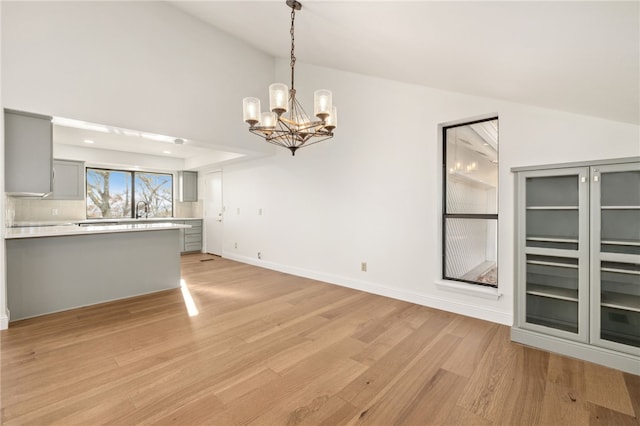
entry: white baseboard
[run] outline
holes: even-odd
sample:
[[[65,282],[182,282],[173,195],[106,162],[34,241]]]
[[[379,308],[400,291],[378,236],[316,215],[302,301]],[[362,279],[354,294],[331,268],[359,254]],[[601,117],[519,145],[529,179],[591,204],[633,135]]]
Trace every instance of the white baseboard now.
[[[3,330],[8,329],[9,321],[9,311],[7,310],[6,312],[0,313],[0,330]]]
[[[405,301],[466,316],[506,325],[511,326],[513,322],[513,315],[481,306],[441,298],[405,290],[390,287],[367,281],[354,279],[275,263],[230,253],[223,252],[223,257],[245,263],[294,275],[317,280],[370,293]]]

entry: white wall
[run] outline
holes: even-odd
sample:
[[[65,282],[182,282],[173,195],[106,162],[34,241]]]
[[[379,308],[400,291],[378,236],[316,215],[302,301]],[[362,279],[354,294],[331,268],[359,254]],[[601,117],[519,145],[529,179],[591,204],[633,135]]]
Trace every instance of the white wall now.
[[[315,88],[332,88],[341,123],[333,139],[299,151],[294,158],[284,149],[273,157],[224,168],[225,238],[223,255],[252,263],[511,325],[513,308],[514,184],[510,168],[517,166],[635,156],[639,155],[640,131],[636,126],[494,100],[442,91],[333,70],[299,64],[296,68],[297,93],[308,97],[302,103],[307,110],[313,108],[310,99]],[[499,180],[499,287],[502,297],[498,300],[450,292],[436,286],[440,277],[441,151],[438,124],[497,113],[500,127]],[[278,75],[285,82],[287,62],[278,62]],[[365,260],[369,271],[361,273],[359,264]],[[263,216],[256,214],[261,207]]]
[[[263,153],[271,153],[273,148],[254,145],[241,118],[242,98],[261,91],[273,80],[273,58],[207,25],[164,2],[3,2],[2,39],[4,68],[1,82],[5,90],[2,106],[29,111],[195,140],[223,149]]]

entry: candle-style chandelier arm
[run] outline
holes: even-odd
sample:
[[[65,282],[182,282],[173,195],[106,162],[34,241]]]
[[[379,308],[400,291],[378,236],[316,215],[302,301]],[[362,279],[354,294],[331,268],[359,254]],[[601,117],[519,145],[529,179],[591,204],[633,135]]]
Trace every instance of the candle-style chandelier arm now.
[[[243,98],[243,120],[250,125],[249,131],[264,138],[267,142],[287,148],[294,154],[299,149],[333,137],[333,131],[337,126],[337,109],[333,104],[331,91],[325,89],[315,90],[314,95],[314,114],[318,120],[311,120],[296,98],[295,81],[295,12],[302,9],[302,4],[295,0],[286,0],[287,6],[291,8],[291,25],[290,29],[291,43],[290,60],[291,76],[291,87],[287,88],[285,84],[279,83],[272,84],[269,88],[269,106],[270,112],[261,112],[260,107],[260,100],[256,98]]]

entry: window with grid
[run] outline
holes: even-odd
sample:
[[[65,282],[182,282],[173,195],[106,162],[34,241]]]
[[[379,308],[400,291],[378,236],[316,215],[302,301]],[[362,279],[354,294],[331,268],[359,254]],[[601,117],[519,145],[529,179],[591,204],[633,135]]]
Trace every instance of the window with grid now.
[[[145,217],[173,217],[173,174],[94,168],[86,168],[86,193],[87,219],[114,218],[133,218],[143,210]]]
[[[444,279],[488,286],[497,287],[498,251],[498,118],[493,118],[443,127],[443,203],[442,226],[442,275]]]

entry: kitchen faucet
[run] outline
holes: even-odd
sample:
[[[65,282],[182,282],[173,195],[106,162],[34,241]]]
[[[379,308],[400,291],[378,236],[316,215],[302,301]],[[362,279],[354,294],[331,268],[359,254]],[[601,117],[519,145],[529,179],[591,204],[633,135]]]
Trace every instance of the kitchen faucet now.
[[[148,203],[144,201],[140,201],[136,203],[136,219],[143,217],[143,214],[145,218],[148,218],[149,210]],[[143,213],[141,213],[140,210],[140,204],[142,204],[143,208]]]

